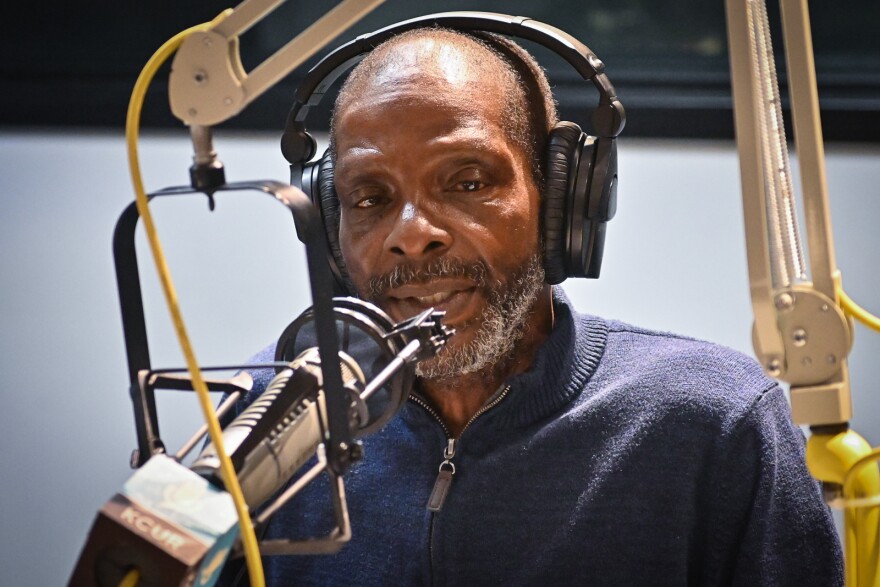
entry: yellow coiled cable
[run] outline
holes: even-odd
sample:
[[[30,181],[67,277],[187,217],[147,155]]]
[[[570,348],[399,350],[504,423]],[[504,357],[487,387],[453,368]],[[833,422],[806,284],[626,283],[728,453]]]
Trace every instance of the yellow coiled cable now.
[[[874,330],[880,332],[880,319],[858,305],[849,297],[838,283],[837,292],[840,305],[845,314],[861,322],[865,325]]]
[[[177,34],[160,47],[153,55],[142,70],[136,82],[129,105],[126,122],[126,137],[131,177],[136,196],[137,209],[142,219],[172,320],[208,429],[209,435],[217,451],[226,488],[232,497],[239,517],[241,536],[249,574],[250,584],[254,587],[264,587],[265,583],[261,559],[252,521],[232,464],[222,443],[221,429],[187,334],[168,266],[155,229],[141,175],[137,148],[140,118],[147,89],[160,66],[175,52],[186,37],[191,33],[208,30],[227,17],[233,10],[227,9],[212,21],[192,27]]]

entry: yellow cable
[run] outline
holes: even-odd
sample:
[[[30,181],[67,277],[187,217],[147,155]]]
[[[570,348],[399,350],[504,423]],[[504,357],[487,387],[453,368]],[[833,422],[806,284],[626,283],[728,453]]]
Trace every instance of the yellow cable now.
[[[852,491],[852,485],[855,481],[856,473],[870,463],[880,461],[880,447],[873,449],[867,454],[857,460],[849,469],[845,474],[843,484],[845,496]]]
[[[856,520],[856,510],[848,508],[844,514],[852,520],[851,525],[854,536],[852,540],[854,550],[856,540],[870,540],[873,536],[874,547],[869,554],[869,560],[860,564],[866,574],[864,583],[870,585],[880,584],[880,534],[880,528],[872,527],[865,528],[863,524],[859,525]],[[857,475],[862,469],[871,464],[877,465],[880,460],[880,447],[873,449],[867,454],[857,460],[849,469],[844,476],[843,489],[843,495],[845,499],[854,499],[854,486]],[[875,504],[867,507],[877,507]]]
[[[858,305],[847,295],[838,280],[837,285],[837,291],[840,304],[846,314],[861,322],[873,330],[880,332],[880,319]]]
[[[118,587],[135,587],[140,579],[140,570],[136,568],[131,568],[119,584]]]
[[[141,175],[137,150],[140,116],[147,89],[160,66],[176,51],[186,36],[192,33],[210,29],[227,16],[233,10],[227,9],[211,22],[192,27],[174,36],[155,52],[143,69],[136,82],[129,105],[126,122],[126,137],[130,170],[136,197],[137,208],[143,222],[167,304],[183,354],[207,424],[210,437],[217,451],[226,488],[232,496],[239,517],[241,536],[249,574],[250,584],[254,587],[263,587],[265,583],[261,559],[252,521],[232,464],[222,444],[221,429],[187,334],[168,267],[155,229]]]

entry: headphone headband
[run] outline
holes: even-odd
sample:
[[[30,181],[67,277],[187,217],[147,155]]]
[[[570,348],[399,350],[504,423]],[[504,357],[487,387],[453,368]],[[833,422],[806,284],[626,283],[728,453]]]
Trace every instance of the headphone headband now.
[[[331,52],[310,70],[297,90],[281,141],[282,153],[290,163],[306,163],[314,154],[315,146],[304,129],[304,122],[310,108],[320,102],[328,88],[345,72],[360,61],[379,44],[403,32],[435,25],[461,31],[481,31],[500,34],[532,41],[549,49],[563,58],[586,80],[592,81],[600,93],[600,101],[592,116],[593,131],[599,138],[616,138],[625,124],[624,110],[617,98],[615,89],[604,72],[604,63],[585,45],[567,33],[549,25],[524,17],[486,12],[459,11],[434,14],[407,20],[358,37]]]
[[[282,153],[291,165],[291,184],[301,188],[321,211],[330,252],[328,259],[341,291],[355,293],[340,246],[340,205],[335,191],[334,160],[329,149],[317,161],[311,161],[317,148],[316,140],[305,129],[305,120],[311,106],[318,104],[327,90],[339,77],[382,43],[398,34],[421,28],[442,27],[490,39],[475,33],[487,33],[531,41],[552,51],[567,61],[585,81],[590,80],[601,95],[592,115],[592,136],[586,135],[578,124],[566,121],[556,122],[548,132],[543,153],[535,153],[545,173],[540,214],[545,282],[557,284],[569,277],[598,277],[604,248],[605,226],[616,210],[617,174],[616,138],[625,125],[625,111],[604,71],[604,64],[587,46],[559,29],[525,17],[483,12],[446,12],[408,20],[356,38],[327,55],[309,71],[296,93],[281,140]],[[504,42],[497,49],[517,67],[531,64],[515,53],[509,55]]]

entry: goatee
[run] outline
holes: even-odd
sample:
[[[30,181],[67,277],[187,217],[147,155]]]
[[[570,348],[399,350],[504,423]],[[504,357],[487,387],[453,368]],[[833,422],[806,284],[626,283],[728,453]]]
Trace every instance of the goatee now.
[[[466,277],[474,281],[476,287],[483,290],[487,303],[480,315],[476,318],[477,329],[472,340],[460,346],[454,344],[443,348],[434,358],[417,363],[416,374],[426,379],[435,380],[451,379],[503,366],[511,356],[517,344],[523,337],[530,313],[544,284],[544,272],[540,255],[530,257],[512,273],[507,282],[489,281],[487,268],[483,262],[468,262],[455,258],[443,257],[423,266],[401,265],[386,275],[370,280],[364,296],[373,301],[389,289],[413,283],[425,283],[442,277]]]

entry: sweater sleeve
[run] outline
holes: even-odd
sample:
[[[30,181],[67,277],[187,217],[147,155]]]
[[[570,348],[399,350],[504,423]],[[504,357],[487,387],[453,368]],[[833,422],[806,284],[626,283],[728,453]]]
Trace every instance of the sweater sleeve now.
[[[803,433],[791,422],[789,407],[783,392],[777,385],[762,394],[732,423],[720,441],[714,491],[716,502],[711,509],[713,513],[709,528],[711,549],[704,584],[759,585],[815,585],[828,586],[843,585],[843,567],[841,547],[829,509],[822,499],[819,484],[808,472],[805,462]]]

